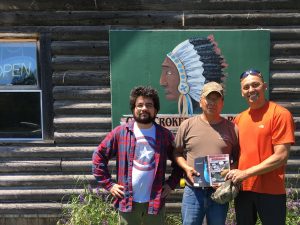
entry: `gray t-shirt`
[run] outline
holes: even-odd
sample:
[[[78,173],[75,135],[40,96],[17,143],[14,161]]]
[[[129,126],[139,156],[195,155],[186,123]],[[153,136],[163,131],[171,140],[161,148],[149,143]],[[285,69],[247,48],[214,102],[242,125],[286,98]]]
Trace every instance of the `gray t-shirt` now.
[[[221,154],[229,154],[231,159],[235,162],[237,160],[239,152],[238,133],[236,125],[224,118],[220,122],[216,124],[209,124],[201,119],[200,115],[188,119],[182,122],[177,132],[175,140],[176,150],[185,155],[188,165],[194,167],[194,159],[199,157],[203,157],[208,155]]]

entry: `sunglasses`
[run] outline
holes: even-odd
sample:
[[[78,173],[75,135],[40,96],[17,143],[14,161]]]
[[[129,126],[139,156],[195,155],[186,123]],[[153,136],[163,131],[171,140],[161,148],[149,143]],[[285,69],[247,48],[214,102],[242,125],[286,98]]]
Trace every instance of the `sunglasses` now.
[[[248,75],[257,76],[261,78],[263,81],[263,77],[260,71],[253,69],[249,69],[251,70],[248,70],[244,72],[240,75],[240,80],[242,80],[248,76]]]

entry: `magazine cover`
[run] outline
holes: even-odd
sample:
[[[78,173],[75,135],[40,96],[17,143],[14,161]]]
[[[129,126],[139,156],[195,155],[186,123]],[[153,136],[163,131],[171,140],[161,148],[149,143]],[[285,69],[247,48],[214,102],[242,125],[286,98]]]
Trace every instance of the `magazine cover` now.
[[[196,158],[194,162],[195,163],[194,167],[196,171],[200,173],[200,176],[194,176],[194,187],[207,187],[211,186],[210,181],[209,173],[208,172],[208,168],[207,157],[198,157],[200,158]]]
[[[207,187],[221,184],[225,181],[224,179],[226,172],[230,170],[230,165],[229,154],[218,154],[216,155],[209,155],[205,157],[200,157],[195,159],[195,164],[194,166],[196,171],[200,173],[200,176],[195,176],[194,179],[194,187]]]
[[[213,187],[213,185],[217,185],[223,183],[225,180],[225,176],[226,172],[230,170],[230,165],[229,154],[220,154],[218,155],[210,155],[206,157],[208,162],[209,175],[210,179],[210,183]]]

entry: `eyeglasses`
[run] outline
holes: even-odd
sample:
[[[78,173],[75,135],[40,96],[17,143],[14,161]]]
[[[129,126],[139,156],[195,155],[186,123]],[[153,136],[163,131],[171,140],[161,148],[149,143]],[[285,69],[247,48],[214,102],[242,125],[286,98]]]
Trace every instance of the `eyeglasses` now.
[[[249,69],[251,70],[248,70],[244,72],[240,75],[240,80],[243,80],[245,78],[249,75],[257,76],[261,78],[263,81],[263,77],[260,71],[253,69]]]
[[[143,109],[143,107],[148,108],[146,109],[151,109],[155,106],[151,103],[147,103],[145,104],[137,104],[135,107],[138,109]]]

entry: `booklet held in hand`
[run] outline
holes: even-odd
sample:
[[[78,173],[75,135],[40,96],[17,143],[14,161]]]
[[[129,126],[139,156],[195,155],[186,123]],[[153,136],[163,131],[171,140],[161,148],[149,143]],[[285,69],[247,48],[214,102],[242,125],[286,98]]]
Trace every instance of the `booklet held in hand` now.
[[[212,186],[219,185],[225,182],[225,177],[226,173],[230,170],[230,163],[229,154],[218,154],[214,155],[210,155],[203,157],[196,158],[194,167],[196,171],[200,173],[200,176],[195,176],[194,179],[194,187],[208,187]]]

